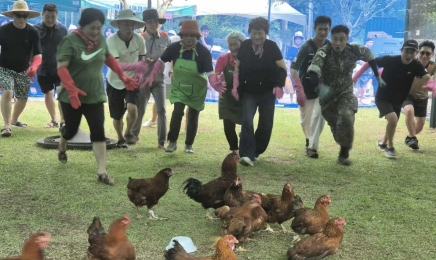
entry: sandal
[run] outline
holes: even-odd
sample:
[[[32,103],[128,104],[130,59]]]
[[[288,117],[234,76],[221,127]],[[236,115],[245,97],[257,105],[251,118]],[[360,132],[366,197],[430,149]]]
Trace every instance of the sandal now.
[[[18,121],[14,124],[11,125],[18,127],[23,127],[24,128],[28,126],[26,123],[23,123],[19,121]]]
[[[97,177],[97,181],[102,182],[102,183],[108,185],[112,185],[110,186],[114,185],[114,179],[110,177],[107,173],[105,173],[99,174],[98,172]]]
[[[11,128],[7,127],[6,127],[2,129],[1,130],[1,136],[4,137],[9,137],[12,135],[12,131]]]
[[[68,159],[67,156],[66,151],[67,150],[63,151],[58,150],[58,159],[60,163],[65,164],[66,164]]]
[[[57,121],[51,120],[49,123],[48,122],[44,128],[55,128],[59,127],[59,125]]]
[[[126,144],[125,140],[118,140],[117,144],[116,145],[117,148],[128,148],[127,144]]]

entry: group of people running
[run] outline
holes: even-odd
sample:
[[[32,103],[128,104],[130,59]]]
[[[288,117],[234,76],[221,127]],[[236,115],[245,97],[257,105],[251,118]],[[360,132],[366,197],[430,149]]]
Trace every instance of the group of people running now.
[[[104,128],[104,103],[108,101],[110,114],[118,137],[118,147],[125,147],[138,141],[143,118],[150,95],[154,96],[158,117],[157,129],[158,139],[157,148],[170,152],[176,151],[183,117],[187,106],[187,129],[184,148],[185,153],[192,153],[198,126],[200,112],[204,109],[208,83],[220,94],[218,107],[229,149],[238,154],[242,165],[252,166],[267,149],[274,124],[275,101],[283,97],[287,67],[280,50],[275,42],[268,39],[269,22],[261,17],[252,19],[248,26],[249,39],[241,32],[232,32],[226,37],[229,52],[219,57],[214,69],[210,50],[198,40],[203,37],[195,20],[184,20],[180,23],[179,40],[172,42],[169,36],[158,28],[167,21],[159,16],[156,9],[144,10],[142,20],[137,18],[135,12],[129,9],[119,10],[117,18],[109,23],[119,31],[105,39],[101,32],[106,18],[100,10],[93,8],[83,9],[78,28],[68,35],[65,27],[57,21],[57,7],[53,4],[45,4],[42,14],[43,20],[34,27],[28,24],[27,19],[41,15],[29,9],[25,1],[19,0],[13,4],[13,9],[3,14],[14,19],[0,28],[0,44],[3,52],[0,58],[0,86],[3,90],[1,111],[5,122],[0,134],[5,137],[12,136],[12,125],[26,126],[17,120],[26,105],[30,82],[36,74],[43,91],[48,94],[57,87],[59,105],[63,124],[58,150],[58,161],[67,163],[67,141],[75,137],[83,115],[88,122],[93,151],[97,162],[97,180],[111,186],[115,180],[106,171],[106,140]],[[409,131],[406,143],[414,149],[418,149],[417,135],[423,128],[422,118],[429,90],[434,90],[434,82],[429,80],[434,71],[434,65],[430,60],[434,52],[434,44],[428,41],[419,44],[414,40],[405,41],[400,56],[375,57],[368,47],[348,44],[350,30],[342,24],[331,28],[331,19],[327,16],[318,16],[314,24],[315,36],[304,43],[291,65],[291,75],[301,114],[301,123],[306,140],[306,155],[318,159],[319,138],[326,120],[340,149],[338,163],[350,166],[349,152],[353,145],[355,115],[358,103],[353,91],[353,82],[370,66],[379,84],[375,101],[380,113],[388,121],[385,135],[378,145],[389,157],[396,157],[393,139],[402,106],[408,117],[416,116],[418,120],[406,120]],[[165,102],[164,63],[171,64],[171,87],[169,99],[173,107],[168,133]],[[356,75],[351,77],[358,60],[366,62]],[[104,63],[109,67],[106,85],[101,73]],[[17,99],[11,118],[11,95],[15,91]],[[259,118],[256,131],[253,122],[257,111]],[[240,141],[236,129],[237,123],[241,125]],[[145,28],[142,34],[133,33],[138,28]],[[126,113],[126,127],[123,119]],[[327,39],[331,32],[331,42]]]

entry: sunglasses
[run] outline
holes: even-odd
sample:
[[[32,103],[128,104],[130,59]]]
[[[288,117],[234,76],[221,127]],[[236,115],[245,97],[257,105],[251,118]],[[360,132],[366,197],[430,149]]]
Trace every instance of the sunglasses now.
[[[432,52],[421,51],[420,54],[420,55],[425,56],[423,55],[430,56],[432,55]]]
[[[29,14],[14,13],[15,17],[18,18],[22,18],[27,19],[29,16]]]

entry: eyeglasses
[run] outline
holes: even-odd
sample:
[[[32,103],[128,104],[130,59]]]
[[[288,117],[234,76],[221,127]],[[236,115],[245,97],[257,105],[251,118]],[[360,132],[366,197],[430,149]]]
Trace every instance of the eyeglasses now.
[[[425,56],[423,55],[430,56],[432,55],[432,52],[421,51],[420,54],[420,55]]]
[[[29,16],[29,14],[14,13],[15,17],[18,18],[22,18],[27,19]]]

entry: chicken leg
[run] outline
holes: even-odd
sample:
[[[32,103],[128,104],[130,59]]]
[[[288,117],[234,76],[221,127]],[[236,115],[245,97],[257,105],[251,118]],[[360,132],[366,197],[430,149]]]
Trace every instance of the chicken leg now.
[[[281,227],[283,232],[286,233],[288,233],[288,231],[284,225],[282,224],[280,224]]]
[[[136,205],[137,213],[137,217],[138,219],[142,219],[143,217],[144,216],[140,215],[139,211],[139,207],[137,206]]]
[[[219,218],[212,217],[210,214],[209,210],[207,209],[205,209],[206,213],[206,218],[210,220],[216,220]]]
[[[149,209],[149,213],[150,215],[149,219],[152,220],[166,220],[166,218],[160,218],[156,215],[155,215],[153,210]]]
[[[264,231],[270,232],[273,233],[274,231],[268,223],[266,223],[266,229]]]

